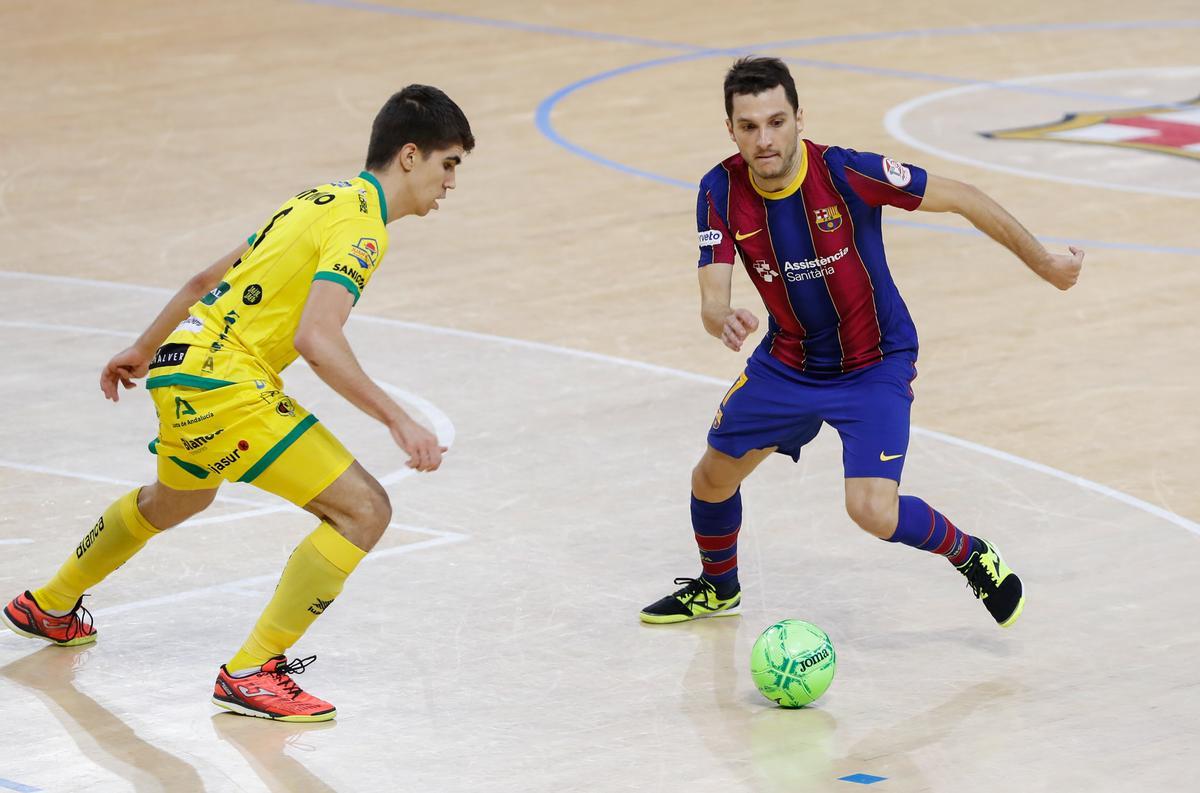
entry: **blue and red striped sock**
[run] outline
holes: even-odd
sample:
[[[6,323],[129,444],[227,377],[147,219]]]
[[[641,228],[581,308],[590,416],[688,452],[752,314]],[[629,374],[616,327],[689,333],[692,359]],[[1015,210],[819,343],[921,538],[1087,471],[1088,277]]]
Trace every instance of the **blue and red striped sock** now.
[[[740,489],[727,500],[717,503],[704,502],[691,495],[691,515],[695,538],[699,550],[703,568],[702,578],[715,586],[717,597],[726,598],[739,589],[737,574],[737,539],[742,517]]]
[[[979,541],[955,527],[948,519],[919,498],[912,496],[900,496],[898,526],[889,541],[901,543],[915,548],[944,556],[955,566],[961,566],[979,546]]]

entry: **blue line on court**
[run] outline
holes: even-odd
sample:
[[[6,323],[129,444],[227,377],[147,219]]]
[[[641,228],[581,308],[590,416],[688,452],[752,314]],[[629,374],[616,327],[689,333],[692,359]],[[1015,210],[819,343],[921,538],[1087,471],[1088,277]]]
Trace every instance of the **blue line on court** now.
[[[513,30],[618,43],[625,43],[656,48],[686,51],[690,52],[705,49],[693,45],[618,34],[612,34],[500,19],[400,7],[354,0],[301,0],[309,4],[319,5],[415,18]]]
[[[873,784],[882,781],[884,781],[888,778],[862,773],[854,774],[839,778],[839,781],[843,781],[848,782],[866,785]]]
[[[18,793],[39,793],[42,789],[25,785],[8,779],[0,778],[0,788],[7,790],[15,791]]]
[[[967,26],[896,31],[879,31],[855,34],[836,34],[827,36],[780,40],[758,45],[760,49],[770,49],[843,43],[914,38],[953,37],[975,35],[983,33],[996,34],[1039,32],[1081,32],[1092,31],[1200,27],[1200,19],[1184,19],[1180,20],[1142,20],[1093,22],[1037,23],[979,26]]]
[[[1079,238],[1042,235],[1037,235],[1038,239],[1045,243],[1050,243],[1095,248],[1141,252],[1186,255],[1200,255],[1200,248],[1194,248],[1175,246],[1164,246],[1139,243],[1110,242]],[[883,222],[890,225],[965,236],[984,237],[983,233],[973,228],[943,225],[910,220],[903,218],[885,218]],[[691,188],[697,187],[689,184]]]
[[[788,63],[814,68],[942,83],[964,86],[972,86],[1016,93],[1051,96],[1098,102],[1129,103],[1131,98],[1093,92],[1034,85],[1018,82],[982,80],[930,73],[801,58],[783,57]],[[1154,103],[1153,107],[1167,109],[1194,110],[1196,105],[1185,102]]]

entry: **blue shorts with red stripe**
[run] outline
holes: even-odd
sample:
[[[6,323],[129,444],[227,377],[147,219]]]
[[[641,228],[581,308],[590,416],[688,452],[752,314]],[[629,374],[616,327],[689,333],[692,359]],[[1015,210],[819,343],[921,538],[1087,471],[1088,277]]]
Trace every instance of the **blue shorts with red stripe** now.
[[[802,447],[815,438],[824,422],[838,431],[843,445],[844,477],[878,477],[900,481],[909,438],[911,405],[914,399],[911,384],[916,375],[915,361],[908,357],[886,357],[881,362],[836,378],[818,379],[800,372],[759,350],[748,360],[746,369],[723,398],[708,436],[709,446],[736,459],[753,450],[773,447],[798,461]]]

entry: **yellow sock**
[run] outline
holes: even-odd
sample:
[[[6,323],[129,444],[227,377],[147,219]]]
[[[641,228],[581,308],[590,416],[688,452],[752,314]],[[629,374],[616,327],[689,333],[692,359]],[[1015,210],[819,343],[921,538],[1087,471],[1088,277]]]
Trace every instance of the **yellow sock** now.
[[[346,579],[367,553],[337,532],[328,522],[323,522],[295,548],[286,565],[274,594],[243,646],[225,666],[232,673],[260,666],[273,657],[284,654],[341,592]]]
[[[46,585],[31,592],[41,608],[57,611],[65,611],[72,608],[85,591],[96,585],[140,550],[148,540],[160,532],[150,524],[137,508],[139,487],[121,497],[107,508],[91,530],[82,539],[72,554]]]

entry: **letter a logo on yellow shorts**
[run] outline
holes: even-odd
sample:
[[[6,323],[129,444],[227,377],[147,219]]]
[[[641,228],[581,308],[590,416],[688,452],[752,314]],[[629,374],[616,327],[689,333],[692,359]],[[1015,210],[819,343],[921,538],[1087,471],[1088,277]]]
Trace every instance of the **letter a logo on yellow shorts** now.
[[[195,415],[196,411],[188,402],[177,396],[175,398],[175,407],[176,419],[179,419],[183,415]]]

